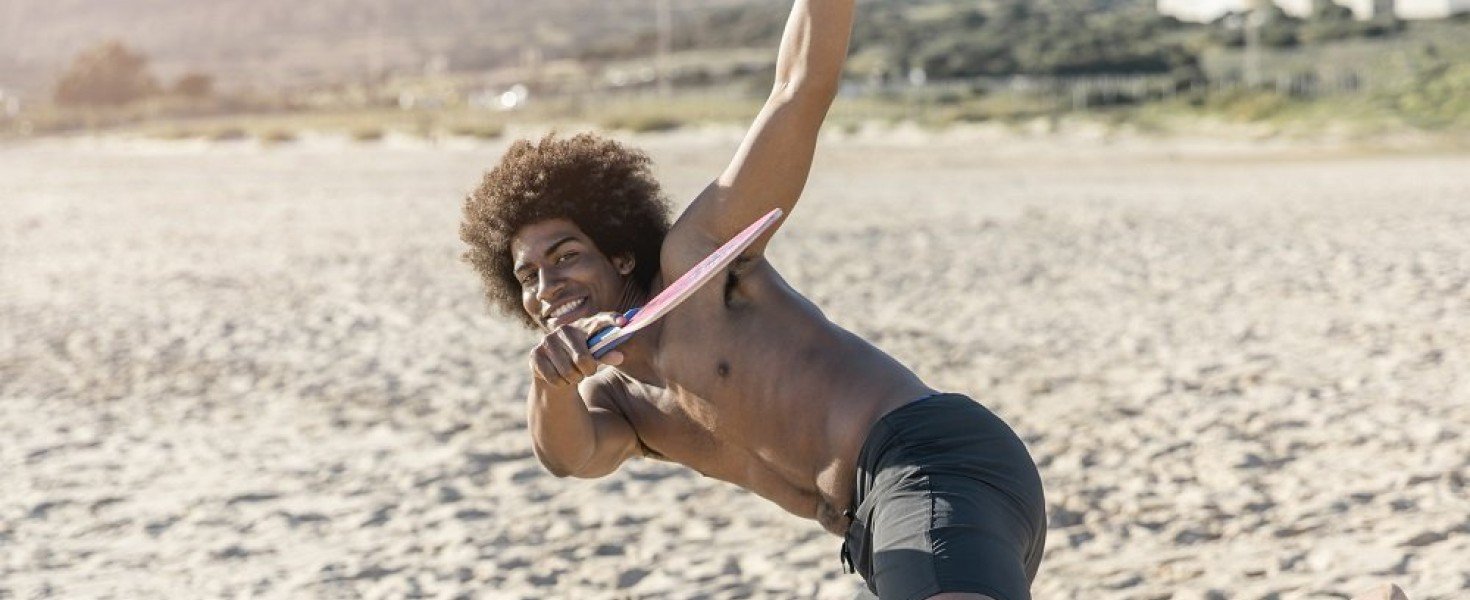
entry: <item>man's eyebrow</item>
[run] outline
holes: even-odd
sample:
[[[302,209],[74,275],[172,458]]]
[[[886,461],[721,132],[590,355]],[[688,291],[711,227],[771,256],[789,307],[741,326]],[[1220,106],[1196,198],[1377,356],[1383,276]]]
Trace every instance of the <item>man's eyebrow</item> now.
[[[569,242],[577,241],[576,237],[568,235],[551,244],[543,254],[543,256],[548,256],[552,254],[563,245]],[[524,262],[513,267],[513,271],[519,272],[530,266]]]
[[[544,256],[548,256],[552,254],[561,246],[566,243],[576,241],[575,236],[567,236],[562,238],[553,244],[545,251]]]

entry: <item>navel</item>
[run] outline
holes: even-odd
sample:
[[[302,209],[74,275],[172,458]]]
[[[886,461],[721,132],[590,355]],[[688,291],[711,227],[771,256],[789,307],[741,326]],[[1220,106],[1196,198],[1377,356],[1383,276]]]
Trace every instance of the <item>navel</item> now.
[[[721,377],[728,377],[730,370],[730,366],[728,361],[722,359],[718,361],[716,369],[717,374]]]

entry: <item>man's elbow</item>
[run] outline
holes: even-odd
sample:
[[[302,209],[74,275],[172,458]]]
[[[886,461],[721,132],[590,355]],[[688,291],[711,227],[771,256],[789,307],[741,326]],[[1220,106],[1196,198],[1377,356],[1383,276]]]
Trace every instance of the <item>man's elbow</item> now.
[[[572,471],[556,463],[543,460],[541,463],[545,470],[556,478],[566,478],[573,475]]]
[[[795,81],[787,83],[778,83],[767,102],[767,106],[780,112],[795,115],[800,121],[818,125],[824,120],[837,94],[837,84],[818,83],[807,81]]]
[[[563,478],[579,476],[580,469],[572,466],[543,451],[542,449],[533,445],[533,453],[536,457],[538,461],[547,472],[558,478]]]
[[[825,110],[835,99],[840,87],[840,78],[834,77],[814,77],[797,75],[783,80],[777,81],[773,88],[771,99],[777,102],[820,107]]]

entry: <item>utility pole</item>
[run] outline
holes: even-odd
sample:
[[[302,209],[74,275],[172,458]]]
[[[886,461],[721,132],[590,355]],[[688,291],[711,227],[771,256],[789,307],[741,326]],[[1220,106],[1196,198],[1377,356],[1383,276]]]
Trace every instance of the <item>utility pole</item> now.
[[[376,4],[376,19],[373,46],[369,59],[369,78],[375,94],[379,86],[386,81],[386,32],[388,16],[388,0],[379,0]]]
[[[1247,89],[1256,89],[1262,80],[1261,75],[1261,29],[1268,17],[1268,8],[1271,4],[1271,0],[1252,0],[1248,9],[1244,24],[1246,45],[1245,66],[1245,77]]]
[[[671,85],[668,60],[672,42],[672,29],[671,0],[656,0],[657,41],[656,60],[656,66],[659,96],[668,97],[671,93]]]
[[[1245,84],[1253,90],[1261,85],[1266,79],[1263,69],[1264,51],[1261,47],[1261,28],[1273,22],[1276,5],[1273,0],[1251,0],[1250,8],[1245,16]]]

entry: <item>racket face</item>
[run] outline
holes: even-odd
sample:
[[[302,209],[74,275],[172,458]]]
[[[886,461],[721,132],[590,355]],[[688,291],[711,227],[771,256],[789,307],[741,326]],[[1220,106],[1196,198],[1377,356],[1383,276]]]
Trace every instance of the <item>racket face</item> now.
[[[640,309],[622,328],[604,337],[590,348],[597,357],[614,347],[648,324],[658,319],[681,303],[726,267],[779,219],[784,212],[777,207],[759,219],[717,249],[668,286]]]

